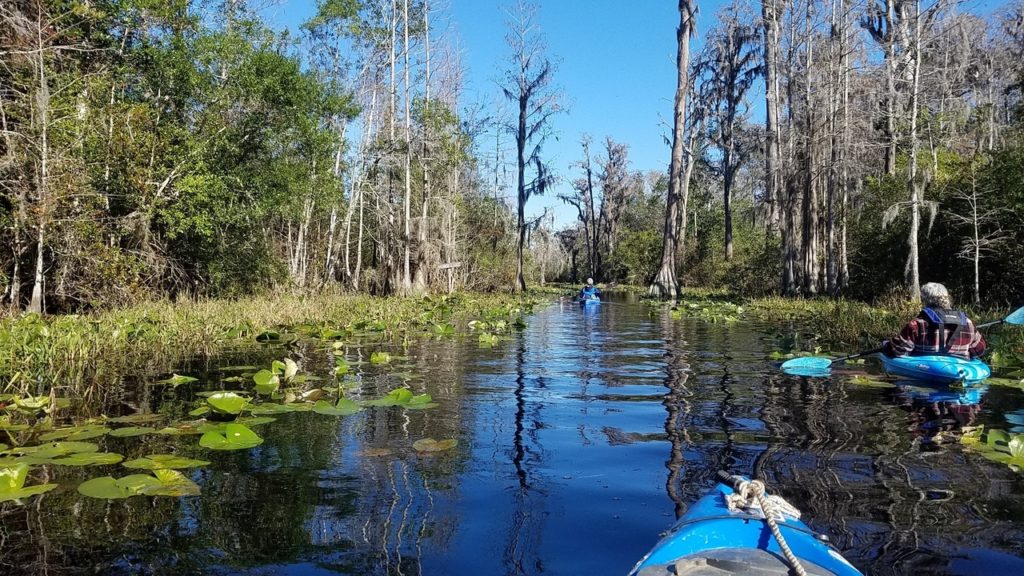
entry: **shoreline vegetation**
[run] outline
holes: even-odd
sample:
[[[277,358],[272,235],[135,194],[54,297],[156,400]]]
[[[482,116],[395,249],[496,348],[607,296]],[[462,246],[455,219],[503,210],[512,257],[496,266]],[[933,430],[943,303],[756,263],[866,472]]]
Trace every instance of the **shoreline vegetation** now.
[[[167,374],[181,364],[196,358],[211,357],[263,341],[278,341],[283,334],[296,333],[333,341],[361,334],[373,334],[393,342],[411,339],[416,334],[453,335],[474,320],[490,322],[492,331],[512,329],[541,299],[537,294],[522,295],[469,293],[428,297],[383,297],[328,292],[310,295],[276,294],[239,299],[161,300],[114,310],[82,315],[41,316],[34,313],[0,319],[0,394],[47,395],[87,397],[127,376],[145,378]]]
[[[473,321],[491,321],[493,332],[513,329],[534,306],[559,296],[574,294],[576,286],[556,284],[534,289],[524,295],[468,293],[428,297],[375,297],[362,294],[330,293],[303,295],[281,293],[240,299],[157,301],[92,314],[44,316],[28,314],[0,319],[0,393],[32,396],[49,395],[87,397],[126,378],[152,378],[167,374],[186,361],[217,356],[291,333],[334,341],[369,334],[393,342],[424,336],[479,332]],[[712,322],[757,322],[775,330],[784,353],[834,352],[868,348],[897,331],[904,321],[918,312],[915,304],[894,298],[874,305],[850,300],[769,297],[746,298],[720,290],[689,289],[670,311],[675,318],[690,316]],[[996,365],[1011,365],[1024,356],[1024,330],[1006,326],[985,331]],[[979,323],[1000,318],[1004,311],[968,309],[969,314]],[[609,292],[640,293],[638,287],[619,285],[607,288]],[[653,307],[672,305],[659,300],[646,300]]]

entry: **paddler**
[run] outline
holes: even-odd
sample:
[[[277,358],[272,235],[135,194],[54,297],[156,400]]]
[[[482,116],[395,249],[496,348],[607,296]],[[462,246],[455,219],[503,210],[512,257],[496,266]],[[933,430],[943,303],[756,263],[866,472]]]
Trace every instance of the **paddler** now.
[[[924,307],[917,317],[909,321],[896,336],[883,343],[883,353],[890,357],[896,357],[908,355],[946,355],[969,360],[982,355],[987,348],[984,338],[964,312],[953,309],[949,293],[944,285],[937,283],[927,283],[921,287],[921,297]]]
[[[586,285],[581,290],[579,296],[579,300],[599,299],[600,295],[600,291],[594,284],[593,278],[587,278]]]

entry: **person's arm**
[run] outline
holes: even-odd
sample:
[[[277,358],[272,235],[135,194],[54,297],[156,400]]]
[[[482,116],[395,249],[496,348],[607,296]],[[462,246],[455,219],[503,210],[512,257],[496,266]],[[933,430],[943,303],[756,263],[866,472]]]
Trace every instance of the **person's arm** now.
[[[888,341],[883,344],[883,353],[890,357],[894,357],[905,356],[914,350],[919,324],[916,319],[906,323],[899,333]]]
[[[972,332],[972,339],[969,348],[969,353],[972,358],[976,358],[981,356],[986,352],[987,346],[983,336],[976,328],[972,320],[968,320],[968,322]]]

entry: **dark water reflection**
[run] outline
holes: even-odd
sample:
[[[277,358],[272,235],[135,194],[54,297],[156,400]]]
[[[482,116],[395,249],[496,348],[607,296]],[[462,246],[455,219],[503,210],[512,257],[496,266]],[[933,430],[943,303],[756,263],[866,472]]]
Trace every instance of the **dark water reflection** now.
[[[674,320],[643,305],[621,301],[590,309],[559,303],[539,311],[522,332],[492,348],[480,348],[473,337],[425,341],[409,348],[407,365],[382,368],[361,365],[362,395],[376,396],[407,381],[416,392],[429,392],[441,406],[431,411],[377,409],[341,419],[308,413],[287,414],[257,429],[267,442],[245,452],[211,452],[199,448],[195,437],[104,438],[103,448],[132,456],[172,450],[213,463],[190,474],[204,492],[199,498],[96,501],[77,496],[76,483],[97,473],[124,475],[122,467],[50,471],[63,487],[20,508],[2,507],[0,572],[36,574],[212,574],[575,575],[624,574],[685,508],[707,490],[717,469],[759,474],[803,512],[811,527],[827,533],[853,563],[869,574],[1024,574],[1024,485],[1019,474],[939,440],[967,421],[1000,423],[1024,405],[1021,391],[992,387],[978,407],[961,410],[910,389],[857,387],[847,376],[810,380],[782,375],[765,360],[775,340],[749,324],[710,324],[695,320]],[[182,388],[165,397],[157,388],[122,400],[144,410],[183,415],[192,392]],[[459,439],[458,449],[437,456],[416,456],[410,444],[423,437]],[[311,345],[298,356],[304,371],[326,376],[333,362],[325,350]],[[223,364],[266,363],[287,353],[270,347],[258,354],[223,359]],[[216,364],[189,370],[209,369],[210,387],[220,386]],[[349,350],[351,360],[380,347],[371,345]]]

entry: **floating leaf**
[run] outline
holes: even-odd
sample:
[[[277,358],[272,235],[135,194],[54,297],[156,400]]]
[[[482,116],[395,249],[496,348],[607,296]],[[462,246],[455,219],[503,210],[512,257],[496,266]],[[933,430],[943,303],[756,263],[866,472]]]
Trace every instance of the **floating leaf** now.
[[[86,453],[78,453],[63,457],[49,460],[49,464],[69,466],[113,465],[119,463],[123,460],[123,456],[115,453],[97,452],[90,452]]]
[[[367,406],[379,406],[383,407],[392,406],[398,406],[406,404],[412,399],[413,395],[411,391],[407,388],[399,388],[392,391],[382,398],[373,400],[365,401],[363,404]]]
[[[202,416],[210,412],[210,407],[206,405],[194,409],[189,412],[188,415],[193,416]]]
[[[107,434],[110,430],[104,426],[100,425],[87,425],[60,429],[39,436],[41,441],[49,441],[65,439],[72,441],[81,441],[96,438]]]
[[[127,468],[152,470],[163,469],[182,469],[196,467],[206,466],[211,463],[203,460],[191,459],[182,457],[172,454],[154,454],[144,457],[124,462],[122,465]]]
[[[64,441],[60,442],[52,442],[35,446],[24,446],[10,449],[3,452],[3,455],[24,455],[31,456],[35,458],[46,459],[55,458],[75,453],[95,452],[98,451],[98,445],[93,443],[73,441]]]
[[[50,401],[50,396],[44,396],[32,397],[30,396],[25,398],[15,397],[13,399],[14,404],[19,408],[32,411],[40,409],[48,405]]]
[[[349,372],[349,365],[346,359],[342,357],[335,357],[335,366],[334,373],[336,377],[341,377]]]
[[[207,398],[207,403],[213,411],[220,414],[237,415],[245,408],[248,403],[248,399],[232,392],[220,392],[212,395]]]
[[[429,409],[438,406],[438,404],[432,401],[432,397],[428,394],[422,394],[411,397],[407,403],[402,406],[407,409]]]
[[[200,440],[200,446],[211,449],[218,450],[234,450],[251,448],[259,445],[264,441],[257,434],[247,427],[243,425],[234,423],[230,423],[224,426],[224,432],[211,431],[204,433]]]
[[[485,347],[491,347],[495,345],[499,340],[497,336],[493,334],[485,333],[481,333],[478,338],[478,345]]]
[[[381,351],[373,352],[370,357],[370,364],[383,364],[391,362],[391,355],[387,352]]]
[[[159,384],[167,384],[175,387],[181,385],[193,383],[198,381],[198,379],[194,377],[181,375],[175,373],[169,378],[162,380],[156,382]]]
[[[293,360],[289,358],[284,358],[284,367],[283,376],[284,380],[289,381],[296,376],[298,372],[298,368],[297,364]]]
[[[255,384],[256,392],[262,395],[270,395],[278,389],[280,384],[280,379],[278,375],[268,370],[263,369],[253,375],[253,380]]]
[[[1009,435],[1004,430],[992,429],[987,432],[987,444],[990,446],[1006,445],[1010,439]]]
[[[438,441],[432,438],[426,438],[414,442],[413,447],[416,451],[430,453],[444,451],[453,448],[457,445],[457,439],[449,439]]]
[[[1024,458],[1024,434],[1015,434],[1008,443],[1008,448],[1011,455],[1014,459]]]
[[[47,484],[24,487],[30,467],[25,464],[17,464],[13,466],[0,468],[0,502],[3,502],[25,498],[47,492],[57,487],[57,484]]]
[[[317,401],[313,407],[314,412],[325,415],[341,416],[355,414],[363,409],[360,405],[348,398],[341,397],[334,406],[324,400]]]
[[[164,427],[156,432],[159,434],[176,436],[185,435],[196,435],[204,433],[195,423],[187,422]]]
[[[78,487],[78,491],[85,496],[101,499],[122,499],[140,495],[177,497],[199,495],[201,490],[196,484],[182,474],[174,470],[156,469],[152,475],[144,474],[135,474],[116,479],[109,476],[92,479],[83,483]]]
[[[252,408],[250,413],[255,416],[264,416],[288,413],[298,411],[302,411],[301,405],[288,404],[264,403]]]
[[[259,368],[255,366],[242,365],[234,366],[220,367],[218,371],[225,372],[236,372],[255,371]]]
[[[117,437],[132,437],[157,433],[157,429],[145,427],[132,426],[128,427],[124,427],[115,429],[110,432],[110,436]]]
[[[107,418],[107,422],[122,423],[148,423],[161,420],[165,417],[160,414],[133,414],[129,415],[111,418]]]

